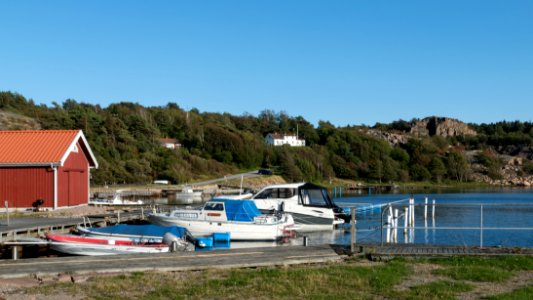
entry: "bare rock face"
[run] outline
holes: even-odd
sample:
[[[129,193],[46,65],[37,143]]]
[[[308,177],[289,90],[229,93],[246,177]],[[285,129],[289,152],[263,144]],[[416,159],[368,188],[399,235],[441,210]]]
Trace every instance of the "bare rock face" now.
[[[410,134],[417,136],[432,136],[436,135],[444,137],[463,136],[468,135],[475,136],[477,133],[473,129],[469,128],[467,124],[458,120],[444,117],[437,117],[433,116],[421,120],[414,125],[411,129]]]
[[[390,144],[393,145],[403,144],[407,143],[408,137],[404,134],[388,132],[379,130],[371,129],[366,132],[368,135],[385,140],[386,141]]]
[[[8,112],[0,111],[0,130],[37,130],[41,129],[40,124],[31,118]]]

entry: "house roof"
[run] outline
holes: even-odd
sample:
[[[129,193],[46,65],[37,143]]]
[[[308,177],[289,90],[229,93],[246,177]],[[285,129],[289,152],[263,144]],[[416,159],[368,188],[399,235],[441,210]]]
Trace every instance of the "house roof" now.
[[[287,134],[273,133],[269,133],[270,136],[274,139],[285,139],[285,137],[295,137],[299,140],[301,139],[297,137],[296,134]]]
[[[22,131],[0,131],[0,166],[44,166],[49,165],[58,166],[62,166],[67,158],[71,151],[75,149],[77,143],[80,143],[80,150],[85,153],[89,162],[89,166],[97,168],[98,164],[81,130],[24,130]]]
[[[172,138],[161,138],[158,140],[162,143],[167,144],[176,144],[180,142],[176,139]]]

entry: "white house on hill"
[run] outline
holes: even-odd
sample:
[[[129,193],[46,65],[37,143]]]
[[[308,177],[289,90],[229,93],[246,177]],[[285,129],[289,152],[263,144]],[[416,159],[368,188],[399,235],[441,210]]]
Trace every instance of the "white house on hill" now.
[[[305,141],[304,139],[300,139],[295,135],[289,135],[274,133],[269,133],[265,138],[265,143],[268,145],[277,146],[281,146],[286,144],[291,146],[294,147],[300,147],[305,146]]]
[[[178,140],[170,138],[162,138],[160,139],[159,139],[161,146],[162,146],[169,149],[174,149],[182,147]]]

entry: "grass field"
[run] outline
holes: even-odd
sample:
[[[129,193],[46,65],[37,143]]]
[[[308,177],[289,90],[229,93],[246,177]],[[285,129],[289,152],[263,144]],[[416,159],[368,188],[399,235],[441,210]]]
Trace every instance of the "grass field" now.
[[[20,288],[0,295],[7,299],[19,299],[22,295],[30,299],[37,297],[64,299],[458,299],[533,299],[533,256],[506,256],[504,257],[461,257],[411,260],[395,259],[385,262],[373,262],[360,258],[352,258],[340,263],[269,268],[236,269],[232,270],[212,270],[193,272],[142,272],[112,275],[101,275],[78,277],[72,282],[57,282],[48,279],[38,287]]]

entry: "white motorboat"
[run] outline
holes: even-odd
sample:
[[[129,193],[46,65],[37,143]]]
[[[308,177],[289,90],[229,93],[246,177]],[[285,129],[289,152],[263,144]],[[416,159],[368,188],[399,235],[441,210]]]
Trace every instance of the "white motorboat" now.
[[[179,203],[180,204],[191,204],[194,202],[200,202],[202,199],[202,191],[196,191],[191,187],[188,186],[183,188],[180,192],[177,192],[174,194],[175,198],[175,202]]]
[[[320,186],[309,183],[293,183],[268,186],[261,190],[251,198],[259,209],[264,213],[281,210],[292,215],[294,219],[298,231],[304,231],[327,230],[333,229],[335,225],[343,223],[349,219],[349,216],[331,200],[326,189]]]
[[[145,203],[141,200],[136,200],[134,201],[123,199],[120,193],[120,191],[118,191],[114,194],[112,199],[92,199],[89,201],[89,205],[93,205],[114,206],[135,206],[142,205]]]
[[[204,206],[200,209],[188,209],[174,210],[168,213],[158,213],[150,215],[149,218],[152,223],[163,226],[177,225],[181,227],[185,227],[195,237],[206,236],[216,233],[228,232],[232,241],[238,240],[245,241],[254,241],[277,240],[290,235],[294,234],[294,219],[288,214],[265,215],[258,210],[253,201],[247,200],[221,199],[216,198],[206,202]]]

